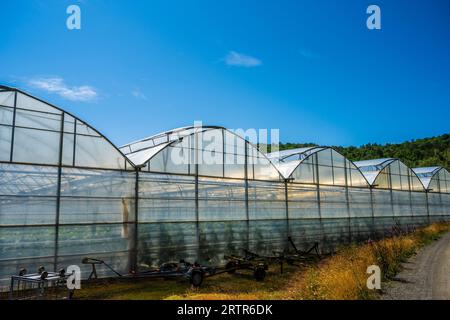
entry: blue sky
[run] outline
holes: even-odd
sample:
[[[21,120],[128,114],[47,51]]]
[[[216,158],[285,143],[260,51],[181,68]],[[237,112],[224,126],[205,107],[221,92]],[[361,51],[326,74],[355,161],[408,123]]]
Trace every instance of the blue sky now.
[[[18,87],[62,107],[90,123],[118,145],[176,127],[193,124],[194,119],[231,128],[278,128],[282,142],[314,142],[326,145],[358,145],[370,142],[392,143],[450,132],[450,2],[445,0],[417,1],[268,1],[231,0],[223,1],[147,1],[65,0],[31,1],[20,0],[1,3],[0,21],[0,83]],[[372,3],[381,7],[382,30],[367,30],[366,25],[366,9]],[[67,30],[66,25],[66,7],[75,3],[81,7],[81,30]]]

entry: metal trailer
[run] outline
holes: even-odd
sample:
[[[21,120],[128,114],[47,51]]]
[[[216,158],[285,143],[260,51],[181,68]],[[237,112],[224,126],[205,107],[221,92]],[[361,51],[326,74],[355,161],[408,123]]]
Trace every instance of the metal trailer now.
[[[223,270],[219,272],[216,272],[216,274],[224,273],[226,272],[230,274],[234,274],[238,270],[249,270],[253,271],[253,275],[256,281],[263,281],[266,276],[266,272],[268,269],[268,265],[267,260],[254,255],[250,255],[246,253],[243,257],[234,255],[227,255],[223,257],[228,261]]]
[[[295,252],[284,252],[269,256],[260,255],[244,249],[244,256],[230,255],[225,255],[224,258],[227,261],[224,267],[210,267],[201,265],[197,263],[190,263],[183,260],[179,262],[168,262],[164,263],[158,268],[146,271],[134,272],[127,274],[120,274],[104,261],[100,259],[88,257],[83,258],[82,263],[91,265],[91,272],[87,280],[98,279],[96,266],[103,265],[120,278],[125,279],[158,278],[186,278],[195,287],[199,287],[202,283],[204,279],[224,273],[235,274],[237,270],[251,270],[256,281],[263,281],[266,276],[266,272],[269,268],[269,264],[276,263],[280,265],[280,272],[283,273],[283,264],[299,265],[295,263],[305,264],[303,263],[311,259],[311,254],[314,250],[317,257],[321,257],[318,250],[318,243],[316,243],[307,251],[299,251],[290,237],[288,239]]]
[[[262,259],[259,262],[255,260],[251,262],[249,259],[236,256],[225,256],[225,259],[228,260],[227,264],[223,267],[213,267],[203,266],[197,263],[190,263],[183,260],[179,262],[168,262],[164,263],[158,268],[150,270],[126,274],[120,274],[104,261],[96,258],[87,257],[82,260],[82,264],[91,264],[91,272],[87,280],[89,280],[98,278],[96,266],[103,265],[110,270],[121,279],[165,278],[186,278],[195,287],[200,287],[204,279],[217,275],[225,273],[233,274],[238,270],[249,270],[253,271],[255,279],[259,281],[264,280],[268,266]]]
[[[318,247],[318,243],[315,243],[311,248],[306,251],[298,250],[290,236],[288,240],[294,250],[293,252],[288,250],[281,252],[275,252],[272,256],[258,254],[243,248],[244,256],[237,256],[233,255],[229,256],[225,256],[225,259],[229,260],[224,269],[229,269],[229,273],[233,273],[238,269],[252,269],[255,273],[255,279],[259,280],[263,280],[265,276],[265,271],[268,270],[268,266],[272,264],[278,264],[280,267],[280,273],[283,273],[283,269],[284,263],[296,266],[302,266],[309,262],[320,258]],[[258,269],[263,269],[263,272]]]
[[[309,249],[305,251],[298,250],[294,242],[293,241],[292,237],[288,236],[288,242],[290,243],[294,250],[294,256],[296,256],[300,259],[309,259],[313,257],[320,258],[322,256],[319,252],[319,243],[315,242],[313,246]],[[315,255],[313,256],[313,250]]]
[[[62,269],[58,272],[47,272],[43,266],[40,266],[37,273],[33,273],[27,274],[27,270],[24,268],[20,270],[18,275],[11,276],[11,279],[9,295],[9,300],[31,300],[52,298],[57,299],[72,299],[74,291],[67,288],[67,280],[69,276],[66,274],[64,269]]]
[[[120,278],[125,279],[159,278],[186,278],[195,287],[199,287],[202,283],[205,276],[209,276],[215,274],[215,268],[203,266],[196,263],[190,263],[183,260],[179,262],[168,262],[164,263],[158,268],[150,270],[125,274],[121,274],[114,269],[102,260],[99,259],[86,257],[82,261],[83,264],[91,264],[92,270],[88,280],[97,279],[96,265],[104,265]]]

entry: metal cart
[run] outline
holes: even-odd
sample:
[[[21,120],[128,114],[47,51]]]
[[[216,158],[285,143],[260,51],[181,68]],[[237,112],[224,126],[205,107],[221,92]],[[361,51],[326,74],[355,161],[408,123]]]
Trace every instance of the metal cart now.
[[[40,266],[37,273],[30,273],[28,274],[26,269],[21,269],[18,274],[11,276],[11,279],[9,295],[9,299],[14,300],[25,300],[48,299],[71,299],[74,291],[67,288],[67,279],[69,275],[66,275],[64,268],[57,272],[47,272],[44,267]]]

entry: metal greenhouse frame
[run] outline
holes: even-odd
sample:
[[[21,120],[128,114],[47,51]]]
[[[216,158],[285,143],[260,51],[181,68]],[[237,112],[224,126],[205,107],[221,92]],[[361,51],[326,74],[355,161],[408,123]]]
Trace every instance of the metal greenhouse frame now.
[[[224,255],[234,255],[243,248],[259,254],[270,254],[288,247],[288,235],[302,250],[319,241],[321,251],[330,251],[342,243],[383,236],[396,224],[417,226],[448,219],[450,215],[450,174],[443,168],[420,168],[411,170],[398,159],[386,159],[352,162],[331,147],[312,147],[264,154],[254,145],[237,134],[219,126],[185,127],[161,133],[117,148],[106,137],[77,117],[55,106],[15,88],[0,86],[0,287],[7,284],[6,279],[23,267],[32,270],[41,265],[52,266],[55,270],[73,264],[80,265],[86,278],[89,274],[88,266],[80,264],[83,257],[95,255],[122,273],[163,262],[182,259],[213,265],[221,263]],[[99,267],[97,274],[107,276],[111,270]]]

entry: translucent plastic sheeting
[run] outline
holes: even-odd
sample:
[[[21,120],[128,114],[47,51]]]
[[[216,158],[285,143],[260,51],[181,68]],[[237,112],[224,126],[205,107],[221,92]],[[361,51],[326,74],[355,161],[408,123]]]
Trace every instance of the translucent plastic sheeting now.
[[[413,170],[417,175],[422,182],[422,183],[430,192],[439,193],[450,193],[450,175],[449,171],[442,167],[425,167],[421,168],[414,168]]]
[[[162,133],[125,146],[119,150],[102,135],[84,122],[58,108],[19,91],[0,87],[0,290],[7,288],[9,277],[23,267],[33,271],[42,264],[49,270],[79,263],[83,257],[90,255],[104,260],[122,273],[144,265],[155,266],[163,262],[182,259],[215,265],[222,264],[224,254],[242,254],[242,248],[269,255],[288,247],[287,237],[292,236],[298,247],[304,250],[319,241],[322,252],[332,251],[340,244],[388,235],[394,225],[417,226],[450,218],[449,174],[445,169],[424,169],[414,172],[396,159],[383,159],[358,163],[364,171],[330,147],[316,147],[286,151],[277,156],[263,154],[253,145],[238,135],[221,127],[181,128]],[[419,179],[422,175],[430,179],[426,193]],[[112,273],[101,266],[98,270],[100,276],[108,276]],[[82,265],[83,275],[89,274],[88,266]],[[367,180],[373,182],[370,189]]]
[[[390,158],[384,158],[380,159],[368,160],[353,162],[358,167],[372,187],[376,188],[411,191],[425,191],[424,186],[414,171],[408,167],[398,159]]]
[[[282,178],[276,167],[260,152],[253,145],[234,133],[218,127],[211,127],[191,128],[182,129],[156,135],[161,143],[152,141],[156,138],[149,138],[121,147],[131,161],[151,172],[174,174],[198,175],[202,176],[241,179],[272,180],[276,181]]]

